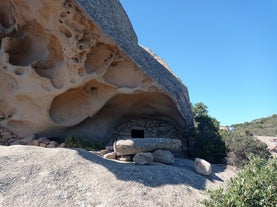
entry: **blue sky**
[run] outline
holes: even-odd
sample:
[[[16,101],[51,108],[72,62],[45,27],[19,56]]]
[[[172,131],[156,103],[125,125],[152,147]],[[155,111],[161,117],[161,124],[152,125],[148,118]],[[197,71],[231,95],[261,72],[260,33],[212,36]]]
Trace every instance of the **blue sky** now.
[[[257,118],[264,117],[277,113],[277,0],[234,0],[230,1],[224,0],[172,0],[168,1],[156,0],[120,0],[128,15],[138,36],[139,44],[150,48],[168,63],[172,69],[182,80],[189,90],[191,103],[202,102],[208,106],[209,114],[217,119],[223,125],[228,125],[250,121]]]

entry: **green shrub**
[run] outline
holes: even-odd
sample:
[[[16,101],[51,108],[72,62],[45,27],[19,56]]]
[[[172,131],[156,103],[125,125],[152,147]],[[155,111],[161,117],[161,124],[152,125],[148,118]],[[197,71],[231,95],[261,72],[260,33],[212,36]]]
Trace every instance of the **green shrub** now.
[[[249,163],[244,166],[242,170],[237,177],[231,179],[228,183],[225,190],[222,188],[213,191],[209,191],[210,199],[204,201],[205,207],[221,207],[225,206],[232,207],[276,207],[277,205],[277,158],[267,160],[263,159],[258,156],[251,155],[249,158]]]
[[[264,159],[268,159],[270,155],[270,154],[267,148],[267,145],[259,140],[252,136],[247,136],[246,132],[238,131],[240,132],[230,133],[225,133],[220,135],[224,138],[225,144],[227,148],[227,164],[234,165],[239,167],[244,165],[248,160],[248,155],[251,153],[257,155],[262,158]]]
[[[73,148],[81,148],[89,151],[90,150],[99,150],[104,148],[105,146],[104,144],[98,141],[87,141],[82,138],[78,137],[70,136],[66,138],[65,143],[66,147]]]
[[[195,130],[192,136],[196,139],[194,145],[192,152],[192,156],[201,158],[206,160],[212,163],[224,163],[226,155],[226,149],[225,144],[219,133],[219,123],[216,119],[209,116],[208,113],[207,106],[202,103],[196,103],[192,108],[192,110],[195,122]]]
[[[193,154],[193,157],[198,157],[206,160],[211,163],[225,163],[226,151],[225,143],[224,142],[219,135],[215,134],[210,134],[199,131],[196,133],[194,146],[192,154]]]

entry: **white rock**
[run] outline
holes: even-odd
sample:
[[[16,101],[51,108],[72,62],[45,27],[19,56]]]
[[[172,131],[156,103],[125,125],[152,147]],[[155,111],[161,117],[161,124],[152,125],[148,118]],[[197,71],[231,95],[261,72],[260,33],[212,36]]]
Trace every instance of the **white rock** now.
[[[121,161],[132,161],[132,156],[126,155],[124,156],[119,156],[117,159]]]
[[[103,156],[105,159],[115,159],[116,157],[116,153],[115,152],[111,152],[106,154]]]
[[[212,172],[212,168],[210,163],[203,159],[197,158],[196,158],[194,162],[194,167],[196,172],[202,175],[204,175],[209,176]]]

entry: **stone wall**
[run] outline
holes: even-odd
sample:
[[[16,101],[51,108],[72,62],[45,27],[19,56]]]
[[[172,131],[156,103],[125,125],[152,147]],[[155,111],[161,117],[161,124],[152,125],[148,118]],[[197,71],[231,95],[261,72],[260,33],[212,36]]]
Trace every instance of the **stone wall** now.
[[[161,120],[141,119],[136,119],[125,122],[124,122],[117,127],[114,132],[113,136],[115,140],[121,139],[136,138],[171,138],[183,140],[185,138],[184,137],[173,125],[166,121]],[[143,137],[138,136],[142,133],[143,133]]]
[[[0,126],[0,145],[8,145],[14,141],[18,139],[18,136],[13,133],[7,129],[3,127]]]

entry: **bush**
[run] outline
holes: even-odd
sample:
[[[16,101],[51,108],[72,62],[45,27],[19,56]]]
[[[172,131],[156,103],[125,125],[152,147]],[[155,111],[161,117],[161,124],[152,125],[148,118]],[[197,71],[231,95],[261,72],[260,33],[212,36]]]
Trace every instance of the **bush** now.
[[[222,134],[220,135],[224,137],[225,144],[227,148],[227,164],[234,165],[239,167],[244,165],[248,160],[248,155],[251,153],[257,155],[262,158],[267,160],[270,156],[270,154],[267,148],[267,145],[259,140],[252,136],[247,136],[247,133],[243,132],[235,132],[233,133],[228,133]]]
[[[193,157],[198,157],[206,160],[211,163],[225,163],[226,151],[225,143],[224,142],[218,134],[214,134],[204,133],[200,131],[197,131],[196,133],[194,146],[192,154],[193,154]]]
[[[277,205],[277,158],[267,160],[263,159],[258,156],[250,155],[248,164],[244,166],[242,170],[237,177],[231,179],[228,183],[225,192],[222,187],[213,191],[209,191],[210,199],[204,201],[205,207],[220,207],[224,206],[233,207],[276,207]]]
[[[89,151],[90,150],[99,150],[104,148],[105,146],[104,144],[98,141],[87,141],[82,138],[78,137],[70,136],[66,138],[65,143],[66,147],[75,148],[81,148]]]
[[[192,111],[194,116],[195,124],[195,130],[193,134],[195,141],[192,153],[192,157],[198,157],[206,160],[212,163],[225,163],[226,149],[225,144],[219,133],[219,123],[216,119],[209,116],[207,108],[203,103],[197,103],[192,107]]]

